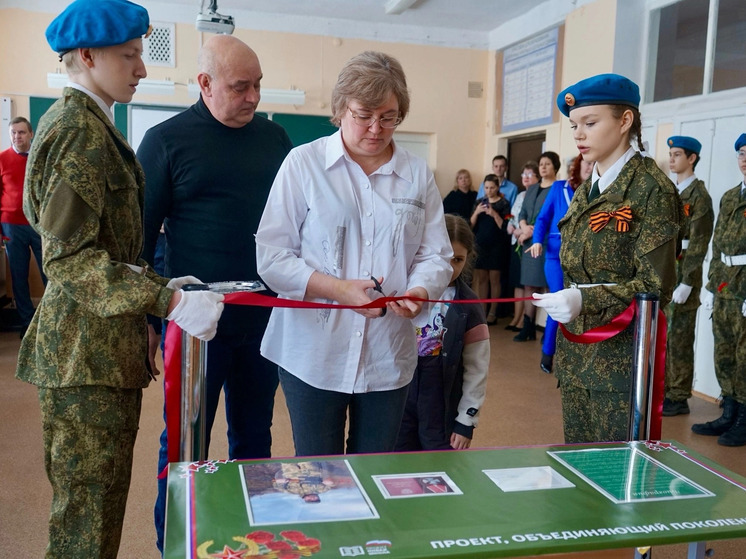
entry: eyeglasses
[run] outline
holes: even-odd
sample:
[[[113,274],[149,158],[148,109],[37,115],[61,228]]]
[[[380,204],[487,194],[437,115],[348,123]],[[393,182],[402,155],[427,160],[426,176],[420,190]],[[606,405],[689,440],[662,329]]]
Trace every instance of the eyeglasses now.
[[[383,129],[392,129],[397,127],[402,121],[401,117],[389,115],[385,115],[378,117],[371,115],[365,115],[357,113],[348,107],[348,109],[355,123],[359,126],[367,128],[373,126],[377,121]]]
[[[738,151],[736,155],[739,160],[746,160],[746,152],[742,151]]]
[[[521,175],[522,178],[529,178],[535,176],[533,172],[523,172]]]

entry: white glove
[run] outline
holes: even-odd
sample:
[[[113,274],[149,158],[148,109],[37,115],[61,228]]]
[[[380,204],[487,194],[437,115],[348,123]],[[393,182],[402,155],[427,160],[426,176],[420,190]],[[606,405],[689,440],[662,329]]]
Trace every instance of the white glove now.
[[[702,293],[701,301],[703,306],[706,311],[712,311],[714,303],[714,294],[708,290],[704,289],[703,288]]]
[[[582,305],[582,295],[580,289],[576,288],[569,288],[553,293],[542,294],[538,293],[533,294],[534,301],[532,301],[535,306],[545,309],[551,318],[560,323],[566,324],[576,318],[580,313]]]
[[[684,304],[687,300],[692,290],[691,286],[682,283],[677,286],[673,292],[672,297],[672,302],[676,304]]]
[[[202,284],[203,282],[197,278],[193,276],[181,276],[183,277],[172,278],[168,283],[166,287],[175,290],[180,290],[184,285],[189,284]]]
[[[742,314],[745,318],[746,317],[746,299],[742,305]]]
[[[179,302],[166,319],[175,322],[181,329],[203,341],[210,341],[216,334],[218,321],[224,308],[224,295],[207,291],[181,291],[181,298]]]

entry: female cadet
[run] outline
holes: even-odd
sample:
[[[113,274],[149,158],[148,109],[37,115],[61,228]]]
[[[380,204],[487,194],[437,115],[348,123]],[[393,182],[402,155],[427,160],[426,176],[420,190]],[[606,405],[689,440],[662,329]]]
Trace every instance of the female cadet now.
[[[626,309],[638,292],[651,292],[660,296],[662,307],[669,303],[676,279],[675,264],[677,238],[683,211],[674,186],[652,159],[643,156],[636,149],[642,149],[638,86],[627,78],[614,74],[603,74],[583,80],[560,92],[557,101],[561,112],[569,117],[576,144],[583,157],[596,162],[591,178],[580,185],[566,215],[558,224],[563,239],[560,254],[566,288],[556,293],[534,295],[536,305],[545,308],[549,315],[576,335],[606,324]],[[574,343],[561,336],[558,342],[556,372],[561,387],[565,441],[569,443],[624,440],[627,436],[632,358],[633,327],[629,327],[617,335],[597,343]]]

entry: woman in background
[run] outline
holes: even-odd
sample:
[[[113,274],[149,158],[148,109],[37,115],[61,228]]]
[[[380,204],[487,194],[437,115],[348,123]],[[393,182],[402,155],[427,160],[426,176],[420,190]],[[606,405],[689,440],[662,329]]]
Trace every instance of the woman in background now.
[[[539,161],[539,170],[541,181],[529,189],[526,194],[519,218],[521,230],[520,240],[523,253],[521,265],[521,282],[524,287],[524,296],[529,297],[535,293],[543,290],[547,285],[544,269],[544,256],[532,258],[527,255],[533,242],[534,224],[552,185],[556,179],[556,175],[561,165],[559,157],[555,152],[549,151],[541,154]],[[523,326],[518,334],[512,339],[517,342],[523,342],[536,339],[535,314],[536,309],[531,305],[524,305]]]
[[[533,161],[529,161],[524,164],[521,175],[521,188],[511,209],[512,216],[509,221],[508,232],[511,237],[511,248],[508,287],[512,288],[513,298],[520,299],[524,297],[524,290],[521,281],[521,271],[522,251],[520,239],[521,231],[518,217],[520,214],[527,190],[538,181],[539,175],[538,165]],[[514,315],[512,320],[504,329],[520,333],[524,314],[524,301],[514,301]]]
[[[496,299],[500,297],[501,289],[501,275],[503,271],[507,272],[510,246],[507,230],[507,217],[510,213],[510,205],[508,201],[499,191],[499,178],[492,173],[484,177],[485,197],[478,201],[471,216],[470,221],[476,238],[477,254],[474,275],[474,287],[480,298],[484,299],[491,298]],[[487,325],[494,325],[497,321],[496,314],[497,302],[488,303]]]
[[[576,188],[590,176],[593,168],[593,163],[584,160],[582,155],[578,155],[570,165],[569,173],[570,177],[564,181],[556,181],[550,190],[549,194],[537,218],[534,230],[533,239],[534,243],[530,250],[531,257],[536,258],[544,252],[544,244],[546,244],[545,273],[550,292],[555,292],[561,290],[563,286],[563,277],[559,257],[561,239],[557,224],[567,211]],[[553,361],[556,347],[557,323],[551,316],[547,316],[542,346],[541,370],[548,374],[552,373]]]
[[[463,218],[468,222],[470,218],[477,196],[477,192],[471,189],[472,181],[469,171],[465,169],[461,169],[457,172],[456,179],[456,183],[452,191],[447,195],[443,201],[444,214],[450,214],[457,215]]]

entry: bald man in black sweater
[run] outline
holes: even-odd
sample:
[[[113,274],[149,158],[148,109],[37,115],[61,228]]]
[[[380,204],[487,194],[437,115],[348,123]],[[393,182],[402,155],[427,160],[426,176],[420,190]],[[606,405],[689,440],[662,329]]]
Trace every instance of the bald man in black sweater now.
[[[258,280],[254,236],[276,173],[292,145],[284,128],[254,113],[260,98],[261,67],[255,52],[235,37],[218,34],[207,41],[200,52],[198,81],[201,92],[200,100],[190,108],[148,131],[136,153],[146,173],[143,259],[152,263],[159,231],[163,223],[166,237],[165,273],[175,277],[191,275],[206,283],[236,280]],[[228,304],[218,324],[217,336],[208,345],[206,441],[207,446],[222,387],[225,393],[230,459],[270,457],[271,425],[275,392],[278,384],[277,368],[260,355],[259,347],[270,313],[269,309]],[[165,480],[161,480],[155,511],[157,544],[161,551],[165,503]],[[164,430],[159,458],[159,471],[167,464]]]

